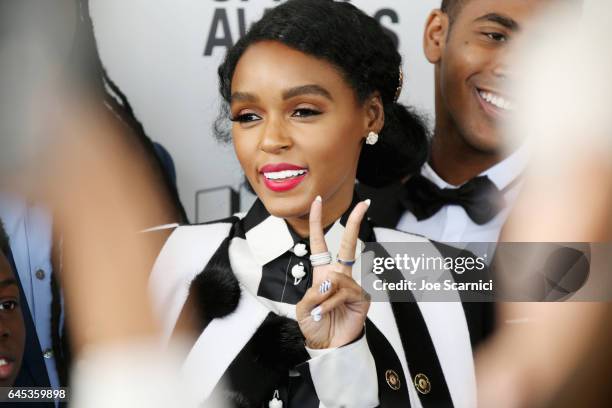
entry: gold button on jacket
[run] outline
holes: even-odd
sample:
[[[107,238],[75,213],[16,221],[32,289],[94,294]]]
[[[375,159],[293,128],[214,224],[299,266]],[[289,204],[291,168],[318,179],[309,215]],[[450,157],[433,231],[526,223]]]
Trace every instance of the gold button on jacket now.
[[[428,378],[425,374],[420,373],[415,376],[414,380],[414,384],[418,392],[422,394],[428,394],[431,390],[431,384]]]

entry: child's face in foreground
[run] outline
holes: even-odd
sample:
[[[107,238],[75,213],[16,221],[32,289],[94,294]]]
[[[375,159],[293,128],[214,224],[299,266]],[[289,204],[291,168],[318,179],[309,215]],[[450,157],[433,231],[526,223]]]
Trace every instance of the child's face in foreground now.
[[[24,349],[25,334],[25,330],[20,302],[20,296],[18,286],[12,271],[4,254],[0,252],[0,387],[8,387],[13,385],[21,366]]]
[[[513,61],[508,60],[508,52],[511,45],[534,17],[546,0],[468,0],[459,9],[451,26],[448,20],[441,23],[446,28],[438,46],[433,45],[426,32],[426,52],[430,61],[436,64],[437,89],[436,90],[437,103],[436,115],[442,115],[453,126],[466,144],[479,151],[496,154],[502,146],[502,125],[514,108],[512,98],[507,89],[513,74]],[[437,22],[430,20],[427,31]]]
[[[369,132],[372,116],[365,105],[358,102],[355,93],[337,69],[331,64],[290,48],[278,42],[267,41],[254,44],[248,48],[239,61],[232,80],[231,112],[234,122],[232,130],[236,153],[249,182],[270,213],[283,218],[303,218],[307,216],[311,203],[318,194],[326,203],[326,212],[341,211],[343,206],[348,206],[352,197],[358,160],[364,139]]]

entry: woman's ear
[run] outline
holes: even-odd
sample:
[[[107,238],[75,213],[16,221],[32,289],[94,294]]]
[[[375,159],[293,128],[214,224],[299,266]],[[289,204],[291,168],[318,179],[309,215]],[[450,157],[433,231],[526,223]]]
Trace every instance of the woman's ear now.
[[[384,108],[381,97],[379,92],[376,92],[367,99],[365,106],[366,112],[365,118],[366,116],[366,135],[372,131],[378,134],[381,132],[384,126],[385,120]]]
[[[441,10],[437,9],[432,11],[429,16],[425,28],[423,42],[424,52],[426,57],[431,64],[436,64],[440,61],[446,44],[449,26],[449,20],[448,15]]]

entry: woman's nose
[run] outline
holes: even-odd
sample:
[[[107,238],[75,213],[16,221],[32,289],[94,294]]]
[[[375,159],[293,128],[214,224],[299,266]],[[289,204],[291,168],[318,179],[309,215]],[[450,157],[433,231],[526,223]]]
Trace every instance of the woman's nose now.
[[[288,134],[280,119],[271,118],[267,126],[262,129],[263,133],[261,137],[260,146],[260,150],[272,154],[277,154],[284,150],[289,149],[292,145],[292,139]]]

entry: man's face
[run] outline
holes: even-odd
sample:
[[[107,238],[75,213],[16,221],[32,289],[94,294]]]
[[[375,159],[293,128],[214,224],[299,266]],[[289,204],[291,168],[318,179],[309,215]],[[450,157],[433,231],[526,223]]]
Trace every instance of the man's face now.
[[[25,335],[25,329],[20,302],[20,295],[18,286],[12,271],[6,258],[2,252],[0,252],[0,387],[9,387],[13,385],[21,366],[24,349]]]
[[[466,144],[475,150],[488,153],[498,153],[502,146],[502,125],[514,107],[512,99],[506,89],[512,74],[512,61],[508,61],[508,49],[545,1],[541,0],[466,0],[455,15],[452,24],[446,14],[439,13],[437,18],[430,17],[425,36],[425,49],[429,60],[436,65],[436,115],[441,115],[454,128]],[[433,44],[431,34],[435,32],[435,24],[439,24],[439,41]]]

